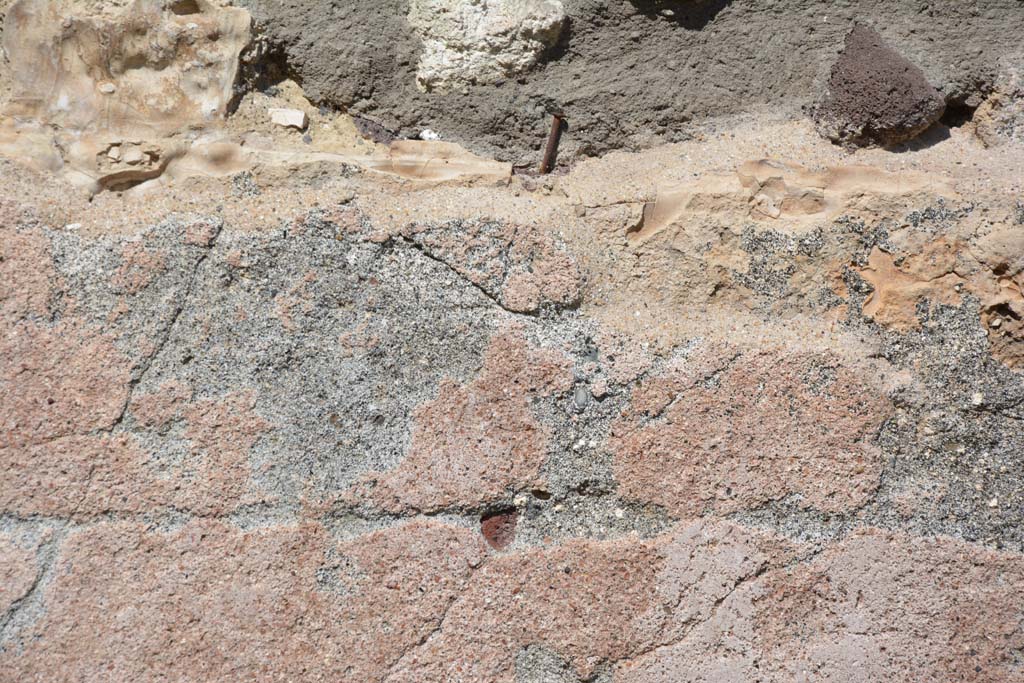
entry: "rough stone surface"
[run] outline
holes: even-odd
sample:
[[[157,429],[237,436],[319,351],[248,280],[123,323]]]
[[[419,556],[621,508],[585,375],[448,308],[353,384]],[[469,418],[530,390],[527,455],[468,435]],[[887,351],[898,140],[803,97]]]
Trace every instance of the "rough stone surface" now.
[[[738,587],[724,598],[714,618],[701,621],[680,641],[619,665],[615,680],[635,682],[729,680],[851,680],[940,681],[944,680],[1013,681],[1021,676],[1014,652],[1020,647],[1019,613],[1003,601],[1020,596],[1022,575],[1019,559],[993,553],[964,557],[955,541],[912,539],[868,529],[816,558],[785,569],[772,569]]]
[[[118,418],[126,401],[130,367],[125,358],[117,352],[112,339],[96,332],[61,324],[49,329],[27,321],[6,335],[0,347],[0,383],[10,392],[3,408],[3,437],[0,447],[8,448],[48,442],[58,438],[110,427]]]
[[[452,221],[439,224],[412,224],[403,234],[434,257],[442,259],[509,311],[532,314],[542,307],[566,307],[578,303],[580,294],[580,274],[576,265],[565,249],[549,236],[529,226],[487,221]]]
[[[16,83],[7,109],[18,116],[35,118],[77,131],[101,129],[130,136],[167,134],[190,124],[197,124],[226,114],[239,66],[238,57],[249,41],[249,14],[242,9],[221,7],[210,0],[137,0],[132,3],[113,3],[97,12],[96,4],[74,0],[19,0],[10,7],[5,16],[4,47]],[[95,59],[95,53],[104,52],[104,59]]]
[[[371,535],[357,543],[332,544],[321,527],[302,525],[243,532],[222,523],[199,521],[173,531],[147,531],[141,524],[107,523],[74,534],[65,541],[46,600],[66,606],[46,612],[0,664],[0,674],[20,680],[96,678],[91,653],[104,652],[103,676],[144,680],[179,677],[185,670],[212,680],[225,680],[243,669],[258,680],[278,679],[281,675],[317,680],[381,680],[391,664],[433,630],[482,557],[479,545],[462,530],[423,523]],[[113,561],[121,567],[113,581],[108,570]],[[106,626],[111,611],[120,615],[114,625]]]
[[[679,517],[697,516],[710,509],[726,513],[794,495],[804,504],[830,513],[862,505],[877,486],[882,467],[881,454],[872,443],[888,411],[876,391],[865,385],[861,376],[829,356],[795,356],[769,350],[746,356],[733,349],[700,349],[661,376],[642,382],[634,392],[629,414],[611,429],[615,473],[624,497],[660,504]]]
[[[1024,138],[1024,55],[1018,54],[1007,58],[1004,68],[995,79],[993,91],[978,108],[973,117],[976,132],[981,140],[988,146],[997,146],[1009,141],[1019,141]]]
[[[38,572],[34,550],[21,547],[12,536],[5,534],[0,536],[0,617],[5,621],[10,610],[30,593],[34,587],[37,578]]]
[[[351,110],[401,135],[415,137],[426,127],[471,149],[524,165],[537,165],[553,109],[563,109],[569,122],[559,159],[571,160],[576,152],[594,154],[621,148],[641,148],[688,138],[697,132],[696,122],[756,109],[797,114],[801,107],[818,100],[834,61],[856,21],[872,26],[895,50],[924,70],[926,78],[951,103],[983,98],[999,72],[1001,59],[1020,50],[1017,27],[1024,19],[1024,9],[1014,0],[991,0],[967,4],[953,0],[928,5],[872,0],[821,3],[810,0],[699,0],[686,2],[563,0],[567,22],[557,45],[530,71],[497,83],[469,85],[444,93],[420,91],[416,78],[421,58],[430,51],[409,24],[407,0],[372,0],[296,3],[283,0],[243,0],[270,42],[276,46],[315,102]]]
[[[430,512],[458,506],[476,508],[506,498],[510,492],[536,486],[549,447],[550,431],[537,422],[531,411],[532,401],[569,389],[572,381],[566,358],[556,352],[529,349],[520,330],[501,330],[486,349],[481,372],[468,386],[462,387],[448,381],[440,385],[437,398],[417,410],[409,454],[395,470],[370,476],[365,485],[370,490],[353,494],[353,500],[368,499],[383,509],[393,512],[423,511]]]
[[[528,48],[505,83],[459,83],[446,94],[417,89],[421,42],[408,24],[409,3],[248,3],[259,17],[283,11],[241,58],[238,108],[212,124],[169,133],[186,150],[153,179],[88,189],[69,173],[66,142],[80,133],[28,118],[1,118],[0,195],[0,681],[236,681],[537,683],[723,681],[1024,681],[1024,143],[1011,134],[986,142],[984,127],[1004,86],[988,93],[987,69],[1019,22],[1020,3],[816,3],[568,1],[558,43],[535,54],[516,27],[491,23],[537,3],[444,4],[482,30],[463,52]],[[450,117],[514,151],[525,141],[524,114],[506,116],[491,97],[553,84],[550,105],[560,105],[559,69],[572,69],[579,108],[600,108],[608,127],[585,134],[608,149],[657,143],[630,137],[649,109],[675,127],[677,93],[698,110],[747,111],[747,118],[691,124],[682,142],[585,159],[541,177],[468,153],[450,140],[362,141],[355,118],[329,108],[318,68],[330,66],[339,83],[374,83],[363,110]],[[951,103],[950,115],[913,143],[894,147],[834,145],[796,108],[761,117],[751,102],[795,104],[821,87],[856,14],[922,70]],[[142,27],[220,8],[203,2],[138,3],[74,2],[87,27],[153,10]],[[124,136],[96,149],[101,167],[149,168],[160,141]],[[274,126],[268,108],[295,109],[309,120],[305,132]],[[56,156],[53,168],[18,151],[29,137]],[[457,116],[469,101],[496,118]],[[104,98],[124,93],[122,81],[98,84]],[[67,64],[110,62],[95,50]],[[284,77],[308,68],[302,85]],[[983,29],[989,39],[962,50]]]
[[[154,681],[186,668],[217,680],[243,669],[258,681],[298,675],[308,680],[422,680],[422,676],[452,680],[514,681],[527,645],[559,653],[570,671],[585,679],[613,670],[617,681],[704,680],[709,676],[762,676],[771,681],[793,680],[811,669],[827,679],[856,671],[893,680],[1014,680],[1020,671],[1012,653],[1021,646],[1017,600],[1024,589],[1024,567],[1018,557],[976,550],[952,540],[918,540],[868,529],[815,557],[801,557],[800,547],[728,524],[694,524],[649,541],[572,542],[555,549],[491,557],[464,530],[432,522],[415,522],[364,536],[357,542],[332,542],[322,527],[310,523],[244,532],[217,522],[192,522],[175,531],[148,531],[140,525],[109,523],[75,533],[65,541],[45,597],[51,606],[18,646],[19,657],[0,659],[0,672],[20,680],[93,677],[90,653],[105,652],[104,674]],[[108,566],[115,558],[121,570],[111,582]],[[110,610],[123,616],[108,627]]]
[[[814,117],[821,132],[836,142],[864,145],[869,144],[891,145],[913,138],[938,120],[944,112],[945,104],[941,94],[929,84],[925,75],[920,69],[886,44],[880,35],[868,27],[856,24],[846,39],[843,50],[832,69],[827,92],[822,102],[814,108]]]
[[[253,175],[238,195],[214,185],[215,207],[203,215],[111,196],[73,206],[78,215],[108,219],[116,200],[134,208],[110,230],[39,218],[67,205],[12,197],[3,202],[0,381],[4,392],[0,495],[4,613],[0,625],[0,680],[205,677],[274,680],[658,681],[753,677],[782,682],[818,671],[827,681],[864,674],[892,680],[1013,680],[1021,676],[1022,510],[1018,305],[1023,265],[1016,193],[990,186],[967,201],[932,175],[850,166],[815,172],[773,161],[743,162],[734,173],[692,178],[690,156],[675,148],[667,158],[619,156],[554,181],[399,186],[361,173],[333,178]],[[644,184],[658,165],[684,170],[651,188]],[[808,144],[842,154],[808,129]],[[636,186],[615,174],[640,168]]]

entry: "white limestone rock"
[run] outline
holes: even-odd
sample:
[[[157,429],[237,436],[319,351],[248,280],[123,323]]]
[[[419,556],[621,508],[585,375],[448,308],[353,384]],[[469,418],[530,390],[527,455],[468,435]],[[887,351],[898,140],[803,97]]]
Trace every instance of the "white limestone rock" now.
[[[412,0],[408,17],[410,23],[423,42],[424,48],[418,64],[417,83],[422,91],[445,92],[470,85],[494,83],[523,73],[535,65],[542,53],[556,44],[563,28],[566,15],[560,0]]]

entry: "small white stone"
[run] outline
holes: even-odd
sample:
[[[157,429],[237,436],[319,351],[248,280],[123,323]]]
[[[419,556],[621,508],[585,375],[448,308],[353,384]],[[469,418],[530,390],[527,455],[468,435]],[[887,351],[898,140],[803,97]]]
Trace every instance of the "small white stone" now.
[[[971,406],[981,406],[984,401],[984,397],[982,393],[977,392],[972,395],[971,400]]]
[[[424,129],[419,135],[419,139],[427,141],[435,141],[440,139],[440,137],[437,133],[430,129]]]
[[[990,322],[990,327],[994,328],[998,328],[1000,327],[1002,323],[1002,319],[998,317],[994,317]]]
[[[269,108],[268,112],[273,123],[285,127],[294,128],[300,130],[304,130],[308,123],[307,115],[301,110],[281,108]]]
[[[120,146],[112,146],[107,153],[108,158],[114,161],[120,160],[122,155]]]
[[[98,88],[100,92],[107,95],[112,94],[116,91],[116,86],[112,83],[106,82],[101,84],[100,84]]]
[[[998,507],[998,499],[996,498],[992,498],[988,503],[988,507],[993,508]]]
[[[615,517],[620,519],[624,517],[624,510],[620,508],[615,508],[614,513]]]
[[[136,147],[131,147],[124,152],[122,156],[124,162],[130,165],[137,165],[143,163],[145,156],[140,148]]]

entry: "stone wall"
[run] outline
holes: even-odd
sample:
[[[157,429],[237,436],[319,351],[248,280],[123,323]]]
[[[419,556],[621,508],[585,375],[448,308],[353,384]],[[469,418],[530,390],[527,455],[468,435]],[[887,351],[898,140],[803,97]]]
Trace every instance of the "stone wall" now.
[[[16,95],[0,113],[0,681],[298,681],[519,683],[773,681],[1024,681],[1024,148],[1018,46],[1020,3],[557,2],[553,0],[246,3],[251,11],[205,0],[123,3],[23,0],[7,12],[5,37]],[[548,107],[563,107],[570,124],[558,172],[541,176],[481,154],[532,164]],[[427,126],[444,140],[390,139]],[[64,90],[88,94],[63,108]]]

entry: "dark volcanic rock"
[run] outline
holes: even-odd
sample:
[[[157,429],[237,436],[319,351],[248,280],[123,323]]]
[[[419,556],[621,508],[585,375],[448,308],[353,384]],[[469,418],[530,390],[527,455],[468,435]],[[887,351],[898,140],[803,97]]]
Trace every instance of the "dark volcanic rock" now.
[[[859,145],[890,145],[910,139],[922,132],[942,116],[945,106],[942,96],[928,81],[924,73],[915,65],[894,50],[873,30],[862,25],[856,25],[847,37],[844,49],[832,70],[826,96],[813,114],[821,133],[834,141]]]

